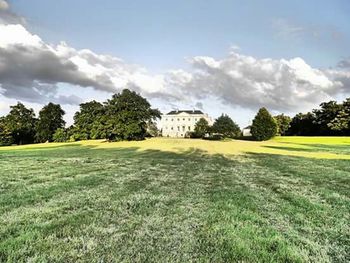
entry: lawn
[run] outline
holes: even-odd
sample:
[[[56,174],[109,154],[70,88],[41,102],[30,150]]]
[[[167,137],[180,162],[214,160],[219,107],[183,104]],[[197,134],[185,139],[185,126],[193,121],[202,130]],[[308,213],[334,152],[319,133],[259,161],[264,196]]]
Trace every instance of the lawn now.
[[[72,143],[58,143],[0,148],[0,262],[207,262],[350,262],[350,137],[328,138],[282,137],[266,142],[236,141],[212,141],[177,139],[151,139],[139,142],[108,143],[101,141],[88,141]]]

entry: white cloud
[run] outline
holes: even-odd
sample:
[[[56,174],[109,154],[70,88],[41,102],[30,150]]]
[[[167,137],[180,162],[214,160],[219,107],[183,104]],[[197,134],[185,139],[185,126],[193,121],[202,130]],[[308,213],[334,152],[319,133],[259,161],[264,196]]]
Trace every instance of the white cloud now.
[[[215,97],[219,99],[223,102],[230,105],[253,109],[263,106],[279,111],[294,111],[312,107],[323,101],[331,99],[333,95],[339,92],[344,92],[344,81],[349,77],[349,73],[337,70],[331,72],[313,68],[300,58],[296,58],[289,60],[258,59],[253,57],[240,54],[232,50],[227,57],[219,60],[209,57],[194,57],[191,62],[193,67],[193,72],[176,71],[172,71],[171,79],[172,85],[180,87],[183,93],[198,99],[209,97]]]
[[[25,24],[25,19],[22,17],[14,13],[10,10],[10,7],[7,1],[3,0],[0,0],[0,23],[5,24]]]
[[[67,83],[84,87],[94,87],[95,89],[110,92],[116,92],[126,86],[132,86],[138,89],[142,93],[149,94],[165,92],[164,87],[163,75],[152,75],[148,74],[146,69],[136,65],[131,65],[118,58],[106,55],[99,55],[87,49],[81,50],[77,50],[69,46],[63,42],[57,45],[51,45],[44,42],[39,36],[32,34],[25,29],[22,25],[0,24],[0,80],[3,95],[9,97],[23,99],[30,101],[42,101],[47,94],[55,94],[56,86],[59,83]],[[72,100],[62,100],[67,102]]]
[[[301,109],[310,108],[323,101],[334,98],[338,94],[349,94],[350,82],[349,60],[344,60],[339,64],[339,68],[331,70],[323,70],[311,67],[301,57],[288,60],[282,59],[278,60],[269,58],[261,59],[239,53],[239,48],[234,46],[225,58],[219,59],[207,56],[196,56],[189,60],[192,69],[187,71],[182,69],[169,70],[161,74],[154,75],[149,73],[146,68],[128,63],[117,57],[106,55],[97,54],[88,49],[77,50],[64,42],[55,45],[47,43],[38,36],[29,32],[20,22],[22,18],[10,12],[7,2],[0,0],[0,94],[6,97],[41,104],[51,101],[72,105],[77,104],[81,101],[77,93],[63,94],[58,88],[63,82],[72,86],[91,87],[98,91],[117,92],[121,89],[127,87],[137,91],[151,99],[158,99],[180,105],[193,105],[199,101],[203,101],[213,98],[231,106],[253,109],[264,106],[277,111],[297,111]],[[295,36],[306,31],[302,28],[281,21],[277,23],[284,32]]]
[[[34,35],[28,32],[23,26],[18,24],[2,25],[0,23],[0,48],[6,49],[16,45],[22,46],[39,48],[44,46],[44,44],[40,38],[36,35]]]

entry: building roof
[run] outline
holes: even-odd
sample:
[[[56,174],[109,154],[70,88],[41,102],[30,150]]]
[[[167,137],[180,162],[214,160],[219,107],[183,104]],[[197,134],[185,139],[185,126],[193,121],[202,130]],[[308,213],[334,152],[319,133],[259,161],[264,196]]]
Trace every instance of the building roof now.
[[[244,128],[242,129],[251,129],[252,126],[251,125]]]
[[[166,114],[168,115],[174,115],[179,114],[183,112],[187,113],[188,114],[204,114],[202,111],[198,110],[175,110],[174,111],[170,111],[170,112]]]

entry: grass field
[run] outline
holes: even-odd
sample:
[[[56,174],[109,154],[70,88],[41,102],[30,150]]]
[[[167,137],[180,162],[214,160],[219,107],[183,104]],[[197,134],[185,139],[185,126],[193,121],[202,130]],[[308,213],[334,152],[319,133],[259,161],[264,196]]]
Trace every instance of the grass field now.
[[[267,142],[229,141],[224,142],[177,139],[151,139],[139,142],[108,143],[100,141],[47,144],[0,148],[0,262],[189,262],[350,262],[350,137],[327,138],[282,137]]]

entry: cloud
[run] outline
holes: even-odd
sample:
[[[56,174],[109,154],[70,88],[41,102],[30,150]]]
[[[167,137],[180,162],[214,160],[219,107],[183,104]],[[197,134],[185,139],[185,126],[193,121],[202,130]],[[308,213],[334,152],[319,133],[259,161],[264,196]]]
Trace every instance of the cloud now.
[[[0,79],[1,91],[4,96],[11,98],[23,99],[33,102],[40,102],[48,97],[53,98],[59,83],[67,83],[83,87],[92,87],[98,90],[109,92],[116,92],[125,86],[132,85],[142,93],[149,94],[161,94],[164,84],[163,76],[159,75],[153,76],[147,73],[147,70],[137,65],[131,65],[116,57],[105,55],[99,55],[87,49],[77,50],[69,46],[63,42],[57,45],[51,45],[44,42],[39,36],[32,34],[25,29],[23,25],[0,24],[0,73]],[[67,102],[71,100],[63,100]]]
[[[276,60],[268,58],[264,59],[258,59],[253,57],[240,54],[232,50],[228,56],[220,60],[210,57],[201,56],[192,58],[191,63],[193,68],[193,72],[187,72],[180,70],[176,71],[172,71],[170,77],[172,85],[180,87],[182,93],[196,99],[201,99],[209,97],[217,98],[226,104],[233,106],[239,106],[244,108],[255,109],[259,107],[264,106],[277,111],[296,111],[314,106],[322,101],[332,99],[334,95],[340,92],[347,92],[344,89],[344,82],[349,80],[349,73],[337,70],[331,72],[313,68],[309,65],[301,58],[296,58],[289,60],[282,59]]]
[[[7,1],[3,0],[0,0],[0,23],[3,24],[25,24],[25,19],[22,17],[14,13],[10,10],[10,7]]]
[[[170,105],[193,105],[199,101],[214,98],[229,106],[253,109],[264,106],[277,111],[297,111],[314,106],[322,101],[332,99],[340,94],[348,94],[350,90],[350,81],[349,60],[342,60],[336,69],[328,70],[323,70],[311,67],[302,58],[284,59],[260,59],[240,53],[237,47],[231,48],[229,54],[221,59],[205,56],[197,56],[189,60],[191,70],[176,69],[167,71],[162,74],[152,75],[144,67],[127,63],[120,58],[108,55],[97,54],[88,49],[77,50],[64,42],[55,45],[47,43],[38,36],[29,32],[20,22],[21,18],[11,12],[7,2],[0,0],[0,95],[33,103],[46,103],[50,101],[58,103],[74,105],[80,103],[81,99],[76,95],[69,95],[62,93],[59,88],[62,83],[83,87],[91,87],[96,90],[111,93],[115,93],[126,87],[136,91],[150,99],[160,99]],[[297,36],[307,31],[303,28],[279,21],[279,26],[290,35]],[[198,109],[204,105],[197,104]]]
[[[276,30],[277,36],[282,38],[285,39],[294,39],[298,38],[304,34],[307,30],[307,29],[301,26],[295,25],[290,22],[287,20],[279,18],[280,19],[275,19],[272,21],[272,25],[275,30]]]
[[[348,59],[344,59],[339,62],[337,66],[340,68],[350,69],[350,58],[346,58]]]
[[[203,103],[202,102],[198,102],[195,104],[195,108],[202,109],[203,109]]]

